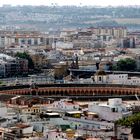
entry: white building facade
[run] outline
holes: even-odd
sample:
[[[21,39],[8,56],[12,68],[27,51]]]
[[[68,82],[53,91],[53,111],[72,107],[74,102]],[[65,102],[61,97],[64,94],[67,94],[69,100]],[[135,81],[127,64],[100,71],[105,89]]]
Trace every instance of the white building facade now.
[[[121,117],[125,117],[132,114],[132,112],[127,110],[127,107],[122,103],[122,99],[118,98],[114,98],[116,99],[109,99],[107,104],[96,104],[98,103],[89,104],[88,109],[89,111],[97,113],[100,116],[98,117],[106,121],[113,121],[123,118]]]

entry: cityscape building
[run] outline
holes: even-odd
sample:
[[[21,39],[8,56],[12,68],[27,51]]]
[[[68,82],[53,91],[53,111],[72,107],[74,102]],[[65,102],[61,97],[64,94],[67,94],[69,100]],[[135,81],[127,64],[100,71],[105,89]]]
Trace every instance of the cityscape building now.
[[[62,6],[52,3],[52,6],[17,6],[5,5],[0,8],[0,139],[5,140],[133,140],[140,139],[139,131],[140,129],[140,48],[140,31],[135,29],[139,29],[140,25],[139,6],[119,7],[103,7],[81,6]]]

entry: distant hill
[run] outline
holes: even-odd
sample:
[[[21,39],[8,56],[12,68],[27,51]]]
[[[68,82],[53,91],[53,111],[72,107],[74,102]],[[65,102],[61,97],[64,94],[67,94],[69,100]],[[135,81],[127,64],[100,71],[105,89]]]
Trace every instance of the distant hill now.
[[[6,26],[10,28],[12,24],[12,26],[22,27],[23,28],[28,29],[32,28],[33,29],[46,30],[46,31],[51,28],[53,29],[70,28],[80,28],[94,26],[125,26],[131,29],[133,29],[140,28],[140,7],[87,7],[65,6],[59,7],[61,6],[50,6],[52,7],[44,6],[16,6],[14,7],[0,7],[0,25],[5,27]]]

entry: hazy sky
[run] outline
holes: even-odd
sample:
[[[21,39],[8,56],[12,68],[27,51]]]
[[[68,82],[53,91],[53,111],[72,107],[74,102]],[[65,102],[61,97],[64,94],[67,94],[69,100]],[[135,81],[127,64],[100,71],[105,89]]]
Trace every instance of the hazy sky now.
[[[140,0],[0,0],[0,6],[4,4],[19,5],[51,5],[53,3],[57,3],[59,5],[81,5],[79,4],[84,5],[95,5],[106,6],[110,5],[114,6],[123,5],[140,5]]]

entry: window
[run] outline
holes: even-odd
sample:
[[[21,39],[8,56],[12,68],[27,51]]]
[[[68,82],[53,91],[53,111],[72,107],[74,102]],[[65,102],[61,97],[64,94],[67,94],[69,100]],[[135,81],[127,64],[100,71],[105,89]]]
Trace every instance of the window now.
[[[38,42],[35,38],[34,43],[34,45],[38,45]]]
[[[110,109],[113,111],[111,112],[115,112],[115,108]]]
[[[25,41],[24,39],[20,41],[22,42],[20,43],[23,43],[24,45]]]
[[[28,42],[29,45],[33,44],[32,43],[31,39],[29,39]]]
[[[103,78],[99,77],[99,81],[102,81],[102,79]]]

